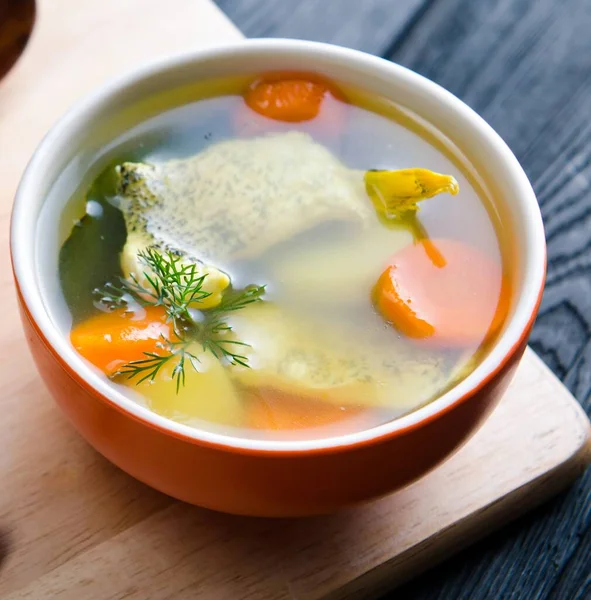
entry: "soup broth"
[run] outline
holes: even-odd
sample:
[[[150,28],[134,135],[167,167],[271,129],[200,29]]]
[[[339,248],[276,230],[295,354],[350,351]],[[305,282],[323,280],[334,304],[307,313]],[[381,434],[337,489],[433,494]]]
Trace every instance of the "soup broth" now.
[[[125,394],[163,416],[188,425],[239,436],[277,439],[320,438],[371,428],[430,403],[472,371],[500,331],[508,309],[508,279],[503,272],[496,213],[460,162],[430,130],[384,99],[313,77],[291,74],[203,83],[185,104],[164,110],[124,133],[93,159],[77,192],[63,203],[57,276],[64,310],[59,320],[77,350]]]

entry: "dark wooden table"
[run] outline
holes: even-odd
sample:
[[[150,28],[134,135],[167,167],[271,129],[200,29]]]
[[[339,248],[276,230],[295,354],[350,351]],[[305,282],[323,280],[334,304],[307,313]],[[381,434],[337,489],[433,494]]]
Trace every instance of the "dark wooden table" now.
[[[541,311],[531,338],[531,345],[590,413],[591,405],[591,0],[217,0],[218,4],[248,37],[291,37],[326,41],[367,51],[409,67],[446,87],[482,115],[510,145],[533,183],[545,221],[549,256],[548,280]],[[388,596],[397,599],[444,599],[448,600],[523,599],[583,600],[591,598],[591,469],[567,493]]]

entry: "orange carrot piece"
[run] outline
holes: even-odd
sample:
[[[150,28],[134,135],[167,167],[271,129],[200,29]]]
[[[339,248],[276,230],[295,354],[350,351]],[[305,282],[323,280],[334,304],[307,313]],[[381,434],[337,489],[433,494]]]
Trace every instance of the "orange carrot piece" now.
[[[160,307],[149,306],[135,313],[127,312],[122,308],[108,313],[102,313],[95,316],[77,326],[71,331],[70,338],[71,342],[77,351],[85,358],[108,375],[114,374],[120,367],[128,362],[145,358],[144,352],[153,352],[157,353],[162,350],[162,337],[170,340],[173,335],[172,325],[166,321],[166,312]]]
[[[374,288],[373,298],[378,311],[402,333],[411,338],[427,339],[440,344],[462,347],[480,343],[500,329],[508,311],[510,298],[510,292],[499,265],[475,248],[454,240],[425,240],[407,247],[395,255]],[[444,260],[433,261],[434,247]]]
[[[268,73],[251,84],[243,94],[243,102],[234,115],[234,128],[237,135],[242,136],[260,135],[265,133],[287,131],[295,128],[313,135],[332,139],[342,132],[348,102],[344,94],[331,82],[315,74],[291,73]]]
[[[269,74],[253,82],[244,93],[244,101],[248,107],[259,114],[276,121],[292,123],[298,123],[312,120],[319,116],[325,102],[333,104],[330,100],[336,100],[342,103],[346,102],[344,95],[334,84],[315,75],[298,74],[283,73],[285,74]]]
[[[325,95],[329,92],[325,85],[316,82],[299,79],[291,79],[287,80],[271,81],[259,80],[249,87],[244,96],[246,104],[253,110],[262,115],[278,121],[297,122],[312,120],[319,114],[321,105]]]
[[[360,416],[366,411],[362,408],[353,406],[343,407],[331,403],[301,398],[273,390],[258,389],[247,392],[247,405],[246,427],[271,431],[286,431],[333,425]],[[346,429],[351,430],[352,426]]]

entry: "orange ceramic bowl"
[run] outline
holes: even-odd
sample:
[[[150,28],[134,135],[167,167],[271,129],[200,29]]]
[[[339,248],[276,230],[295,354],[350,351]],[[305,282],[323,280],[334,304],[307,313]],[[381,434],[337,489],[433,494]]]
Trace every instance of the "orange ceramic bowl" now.
[[[176,498],[205,507],[237,514],[268,516],[298,516],[329,512],[392,492],[429,472],[463,444],[485,419],[506,388],[521,357],[539,305],[545,274],[545,241],[538,204],[523,170],[499,136],[467,106],[437,85],[404,68],[359,52],[322,44],[285,40],[256,40],[179,57],[144,68],[101,89],[70,110],[49,132],[30,162],[17,193],[12,218],[11,247],[14,272],[25,333],[39,371],[56,400],[76,428],[101,454],[137,479]],[[58,214],[50,216],[56,227],[39,226],[39,216],[58,178],[66,178],[75,188],[90,167],[88,161],[118,133],[123,113],[139,122],[159,109],[160,93],[189,85],[197,79],[280,70],[310,70],[390,99],[435,130],[467,160],[467,166],[500,204],[511,264],[513,299],[508,322],[489,354],[470,376],[432,403],[404,417],[365,431],[322,440],[280,441],[245,439],[199,430],[170,421],[126,398],[78,355],[56,323],[53,291],[57,287]]]

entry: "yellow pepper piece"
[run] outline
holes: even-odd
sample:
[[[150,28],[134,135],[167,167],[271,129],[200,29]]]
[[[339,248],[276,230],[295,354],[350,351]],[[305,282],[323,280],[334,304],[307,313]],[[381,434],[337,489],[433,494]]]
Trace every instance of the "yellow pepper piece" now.
[[[364,176],[366,191],[380,215],[387,218],[395,217],[407,212],[414,212],[418,210],[418,202],[444,192],[456,195],[459,191],[459,185],[453,176],[440,174],[424,169],[418,168],[392,171],[381,170],[367,171]]]

